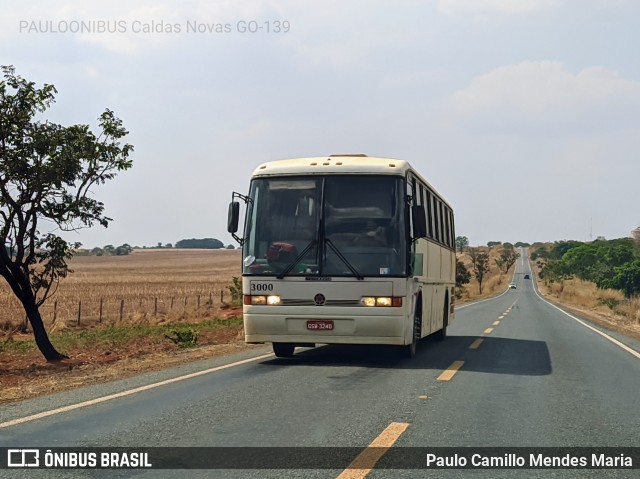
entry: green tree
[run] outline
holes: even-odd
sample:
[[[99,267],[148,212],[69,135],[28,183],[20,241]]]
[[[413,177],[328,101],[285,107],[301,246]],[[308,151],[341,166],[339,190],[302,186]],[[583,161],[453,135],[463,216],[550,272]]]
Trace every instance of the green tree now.
[[[607,241],[598,241],[591,243],[585,243],[568,251],[562,256],[561,260],[566,266],[571,273],[584,280],[594,282],[601,288],[604,282],[614,277],[615,273],[614,269],[634,260],[634,248],[633,241],[629,238],[624,238]]]
[[[0,83],[0,239],[5,247],[0,249],[0,273],[22,304],[33,331],[36,345],[48,361],[64,358],[50,342],[38,308],[54,293],[60,280],[70,272],[67,263],[80,243],[69,243],[57,234],[92,226],[95,222],[106,227],[112,219],[104,215],[104,205],[92,196],[96,188],[132,166],[132,162],[128,158],[133,146],[127,144],[121,145],[120,141],[127,133],[121,122],[109,109],[99,116],[99,135],[95,135],[88,125],[65,126],[37,119],[54,102],[57,91],[53,85],[45,85],[41,88],[17,75],[13,67],[2,66],[4,78]]]
[[[133,249],[130,245],[126,243],[122,245],[115,248],[114,253],[115,255],[120,256],[127,255],[133,251]]]
[[[589,243],[565,242],[557,243],[549,254],[550,259],[545,267],[540,271],[541,277],[552,281],[561,280],[575,276],[581,279],[595,283],[599,288],[614,288],[623,290],[627,294],[633,294],[634,270],[631,264],[636,256],[633,240],[629,238],[622,238],[613,240],[600,240]]]
[[[456,247],[457,251],[463,252],[469,245],[469,241],[467,237],[465,236],[457,236],[455,240]]]
[[[461,287],[466,284],[470,282],[471,275],[470,273],[462,261],[458,259],[456,262],[456,286]]]
[[[206,238],[198,239],[192,238],[194,239],[185,239],[178,241],[175,245],[176,248],[186,248],[209,249],[217,249],[224,248],[224,244],[220,240],[213,238]]]
[[[569,250],[579,246],[583,244],[582,242],[574,241],[561,241],[555,243],[550,253],[549,258],[553,260],[558,260],[562,258]]]
[[[628,299],[629,298],[634,295],[640,293],[640,258],[636,258],[635,260],[618,267],[614,268],[614,276],[603,281],[602,287],[607,288],[620,289]]]
[[[541,246],[538,248],[530,254],[530,258],[535,261],[536,259],[540,258],[544,259],[548,259],[550,254],[548,250],[543,246]]]
[[[509,270],[517,260],[520,255],[515,250],[513,246],[509,243],[503,243],[503,250],[501,253],[499,258],[495,260],[498,267],[507,273]]]
[[[482,286],[484,278],[486,274],[489,270],[489,255],[483,252],[477,248],[469,248],[469,254],[472,260],[472,268],[479,285],[479,293],[482,294]]]

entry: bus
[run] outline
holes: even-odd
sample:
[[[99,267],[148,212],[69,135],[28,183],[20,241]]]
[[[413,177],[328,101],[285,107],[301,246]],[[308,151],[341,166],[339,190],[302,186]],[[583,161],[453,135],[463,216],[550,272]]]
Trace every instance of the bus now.
[[[318,344],[372,344],[401,346],[409,357],[415,356],[420,339],[433,334],[442,341],[454,317],[456,257],[453,208],[407,161],[355,154],[271,161],[258,166],[253,173],[248,196],[233,192],[228,215],[228,231],[242,246],[242,282],[245,341],[250,344],[271,342],[276,357],[291,357],[297,346],[312,347]],[[237,236],[241,202],[246,204],[242,237]]]

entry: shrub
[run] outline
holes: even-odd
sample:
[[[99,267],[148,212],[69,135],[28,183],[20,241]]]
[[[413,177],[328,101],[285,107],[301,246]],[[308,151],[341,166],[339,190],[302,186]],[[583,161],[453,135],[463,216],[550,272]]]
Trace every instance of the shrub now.
[[[243,297],[242,288],[242,281],[240,277],[233,276],[232,281],[232,285],[226,287],[230,291],[231,297],[231,303],[234,305],[238,305],[242,303],[242,295]]]
[[[170,331],[174,336],[165,335],[165,337],[173,342],[180,348],[185,348],[196,347],[199,335],[199,331],[191,327],[185,326],[171,329]]]
[[[599,302],[604,305],[608,306],[612,311],[615,311],[618,306],[620,302],[620,301],[614,298],[599,298]]]

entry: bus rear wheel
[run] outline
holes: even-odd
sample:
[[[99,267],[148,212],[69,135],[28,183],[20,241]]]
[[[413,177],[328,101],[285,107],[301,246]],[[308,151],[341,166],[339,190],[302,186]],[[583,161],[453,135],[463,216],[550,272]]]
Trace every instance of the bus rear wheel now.
[[[272,343],[273,351],[276,357],[283,358],[287,358],[293,356],[295,348],[295,344],[291,343],[279,343],[276,342]]]

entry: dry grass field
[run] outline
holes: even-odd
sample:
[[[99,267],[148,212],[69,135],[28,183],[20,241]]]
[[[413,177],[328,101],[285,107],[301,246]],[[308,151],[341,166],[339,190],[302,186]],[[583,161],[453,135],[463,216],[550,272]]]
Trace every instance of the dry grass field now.
[[[152,249],[146,250],[136,250],[128,256],[76,256],[69,264],[74,272],[61,282],[57,293],[41,307],[41,313],[47,327],[54,331],[77,325],[85,326],[117,321],[138,320],[142,317],[175,320],[201,317],[204,311],[215,312],[221,303],[221,293],[226,301],[230,299],[228,287],[231,283],[233,276],[240,276],[240,250],[198,250]],[[8,331],[24,325],[25,316],[20,305],[4,282],[0,287],[0,330]]]

